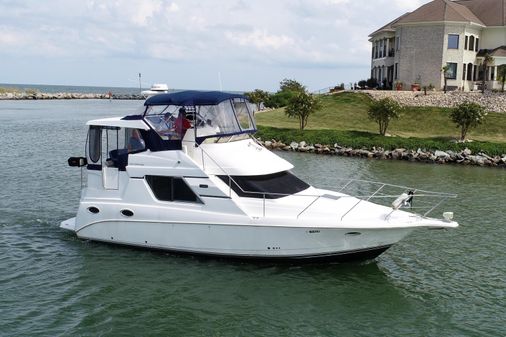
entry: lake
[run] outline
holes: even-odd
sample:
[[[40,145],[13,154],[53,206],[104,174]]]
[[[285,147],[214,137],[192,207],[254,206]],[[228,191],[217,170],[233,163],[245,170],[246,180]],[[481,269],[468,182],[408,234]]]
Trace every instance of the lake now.
[[[80,196],[80,169],[67,167],[67,157],[83,155],[87,120],[129,114],[141,103],[137,101],[72,100],[68,101],[0,101],[0,108],[0,279],[0,336],[497,336],[504,335],[506,318],[506,191],[506,169],[435,165],[279,152],[295,165],[294,174],[319,187],[333,188],[344,178],[360,178],[459,194],[458,199],[449,202],[439,211],[452,210],[461,227],[448,231],[418,230],[373,261],[346,263],[299,265],[259,264],[183,256],[83,241],[58,228],[59,222],[75,215]]]

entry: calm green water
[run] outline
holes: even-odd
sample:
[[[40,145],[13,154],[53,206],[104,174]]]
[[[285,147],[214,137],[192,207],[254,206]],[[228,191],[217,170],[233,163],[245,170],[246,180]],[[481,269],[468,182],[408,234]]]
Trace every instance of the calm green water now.
[[[59,221],[74,216],[78,204],[80,180],[79,169],[66,167],[66,157],[83,154],[86,120],[122,114],[137,106],[140,102],[102,101],[48,101],[26,102],[0,102],[0,300],[0,336],[502,336],[506,334],[506,216],[506,170],[407,163],[281,153],[296,165],[295,173],[321,188],[338,185],[337,179],[350,177],[416,186],[425,189],[458,193],[460,198],[445,207],[454,211],[462,227],[451,231],[419,230],[372,262],[296,266],[241,263],[185,257],[81,241],[58,228]]]

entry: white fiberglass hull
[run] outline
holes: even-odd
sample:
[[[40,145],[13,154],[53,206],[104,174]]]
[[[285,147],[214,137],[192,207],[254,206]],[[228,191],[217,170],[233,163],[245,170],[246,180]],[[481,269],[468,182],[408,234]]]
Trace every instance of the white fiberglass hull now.
[[[77,230],[77,236],[81,238],[118,244],[196,254],[213,255],[242,258],[277,258],[300,259],[330,257],[375,257],[410,233],[414,228],[379,229],[333,228],[297,227],[195,223],[155,222],[119,221],[103,221],[87,225]],[[73,218],[62,223],[62,228],[72,230]]]

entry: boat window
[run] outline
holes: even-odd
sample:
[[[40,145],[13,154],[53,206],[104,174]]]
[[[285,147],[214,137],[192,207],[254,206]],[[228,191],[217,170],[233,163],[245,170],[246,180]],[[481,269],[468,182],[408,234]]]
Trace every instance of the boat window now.
[[[185,130],[191,127],[191,123],[189,119],[193,118],[193,111],[188,111],[190,107],[185,108],[185,107],[169,105],[170,106],[155,106],[149,107],[145,117],[145,119],[150,125],[152,129],[156,131],[162,140],[180,140],[183,138]],[[186,122],[182,121],[186,119]],[[184,116],[186,113],[186,118]]]
[[[173,201],[196,202],[200,203],[201,201],[193,191],[186,183],[182,178],[175,177],[161,176],[146,176],[145,178],[147,182],[153,193],[158,200],[165,201]]]
[[[235,99],[222,102],[217,105],[201,106],[197,107],[197,111],[196,115],[197,119],[196,128],[197,126],[196,135],[201,141],[206,138],[213,137],[221,137],[254,132],[255,128],[252,117],[248,108],[247,102],[243,99]]]
[[[290,172],[286,171],[267,175],[255,176],[232,176],[232,182],[228,176],[219,176],[219,178],[232,188],[240,197],[262,198],[271,199],[276,199],[303,191],[310,187],[308,184],[298,178]]]
[[[142,136],[140,131],[137,129],[126,128],[128,129],[125,129],[125,136],[124,141],[128,140],[127,146],[121,145],[123,144],[118,144],[118,148],[127,148],[129,153],[143,151],[146,147],[145,142]]]
[[[111,126],[90,126],[88,137],[87,156],[90,163],[94,164],[93,169],[101,169],[101,165],[105,164],[110,167],[116,167],[121,170],[125,170],[128,162],[128,154],[144,151],[146,147],[141,130],[132,128],[123,128]]]
[[[89,144],[88,151],[89,158],[92,163],[96,163],[100,160],[101,150],[101,128],[96,126],[90,126],[88,140]]]
[[[254,129],[254,125],[250,115],[246,101],[242,99],[234,99],[233,102],[234,109],[236,116],[241,128],[242,131],[250,130]]]
[[[210,137],[222,137],[240,134],[250,134],[256,131],[256,129],[248,102],[245,99],[239,98],[224,101],[216,105],[184,106],[169,105],[163,106],[149,106],[146,111],[144,118],[147,123],[158,133],[162,140],[181,140],[184,133],[180,131],[181,127],[178,127],[182,108],[186,111],[186,116],[189,121],[196,130],[196,136],[199,143]],[[189,127],[190,127],[190,123],[186,123]]]

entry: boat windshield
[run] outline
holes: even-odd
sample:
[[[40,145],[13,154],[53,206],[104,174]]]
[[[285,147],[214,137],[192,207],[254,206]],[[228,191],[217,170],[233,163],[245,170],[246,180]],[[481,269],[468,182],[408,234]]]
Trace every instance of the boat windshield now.
[[[160,105],[148,106],[145,115],[145,120],[164,138],[163,130],[171,128],[170,123],[176,121],[182,110],[185,112],[185,116],[195,130],[196,141],[200,143],[207,138],[216,137],[222,137],[243,134],[255,133],[256,128],[252,114],[247,101],[242,98],[233,98],[222,102],[218,104],[189,106],[167,105]]]

